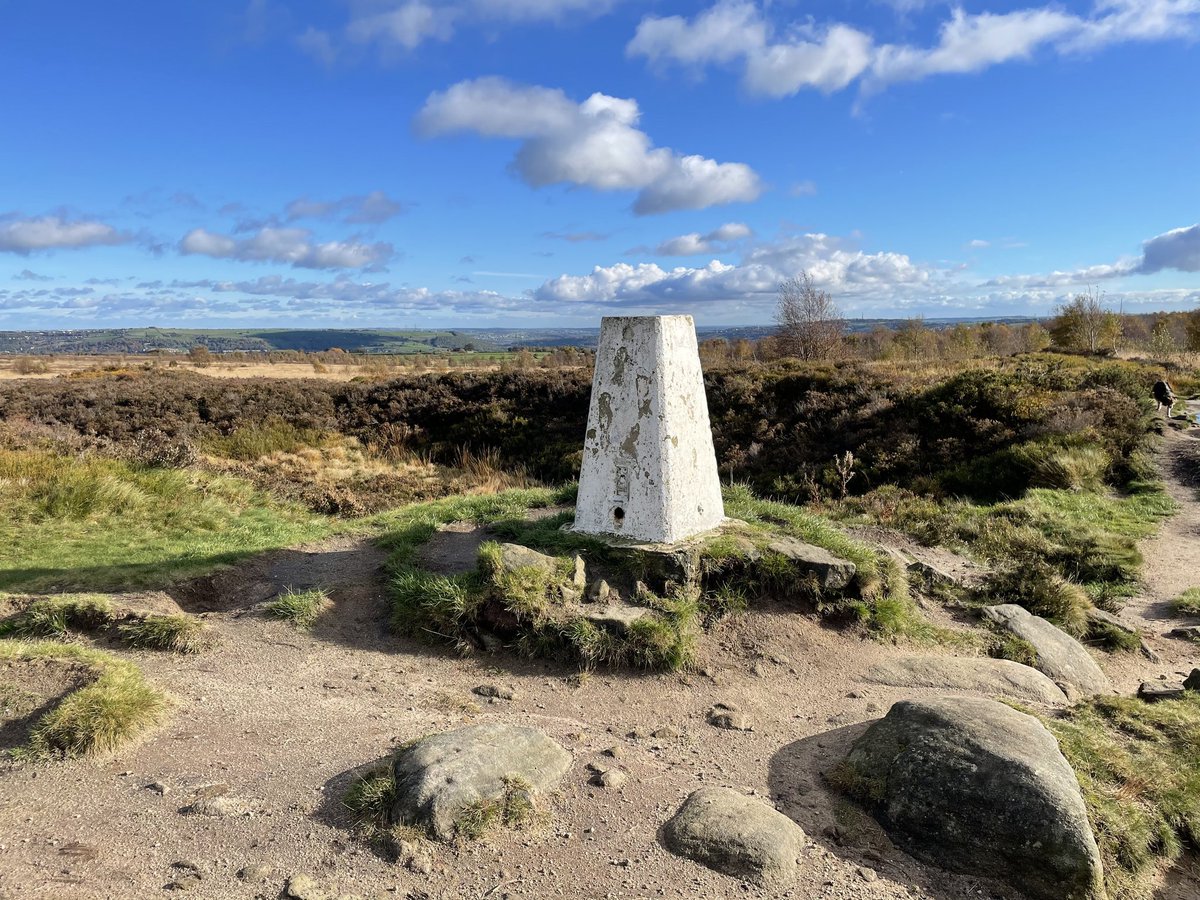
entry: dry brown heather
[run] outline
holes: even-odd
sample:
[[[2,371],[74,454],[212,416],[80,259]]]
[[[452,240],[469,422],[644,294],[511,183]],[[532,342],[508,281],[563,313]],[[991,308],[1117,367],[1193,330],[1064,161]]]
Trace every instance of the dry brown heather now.
[[[0,362],[0,607],[0,898],[160,897],[167,888],[213,898],[282,897],[290,876],[311,875],[324,896],[439,898],[763,897],[958,900],[963,897],[1020,898],[1010,887],[918,863],[827,779],[854,740],[898,699],[985,695],[981,689],[882,685],[875,667],[921,657],[1034,659],[1031,645],[987,628],[978,611],[984,603],[1019,603],[1079,636],[1122,698],[1074,705],[1017,700],[1049,724],[1079,777],[1116,900],[1186,900],[1200,895],[1193,845],[1200,830],[1200,700],[1193,694],[1151,706],[1131,696],[1142,681],[1176,685],[1197,661],[1196,644],[1168,632],[1198,623],[1189,590],[1200,586],[1200,440],[1186,420],[1154,416],[1148,387],[1165,374],[1181,397],[1194,397],[1200,380],[1176,358],[1155,364],[1046,354],[933,361],[764,364],[709,347],[707,387],[728,512],[855,561],[859,573],[847,589],[817,592],[771,560],[742,580],[715,577],[702,596],[639,596],[655,610],[654,626],[607,634],[565,619],[553,578],[499,573],[493,541],[517,540],[557,556],[565,578],[577,548],[630,599],[634,575],[565,533],[578,461],[590,372],[501,362],[501,370],[350,373],[277,362],[256,378],[251,363],[141,367],[144,359],[50,358],[51,372],[19,375]],[[379,799],[357,783],[408,741],[470,722],[535,726],[572,753],[562,784],[513,830],[476,816],[481,837],[433,845],[371,825]],[[729,787],[772,803],[805,830],[797,881],[783,889],[758,889],[666,852],[658,829],[699,786]],[[740,572],[736,544],[719,541],[705,551],[718,572]],[[715,727],[710,711],[719,703],[747,731]],[[489,628],[508,629],[500,652],[482,650]],[[1097,608],[1114,613],[1133,633],[1096,619]],[[638,660],[652,668],[606,667],[603,659]],[[598,783],[597,766],[625,776]]]

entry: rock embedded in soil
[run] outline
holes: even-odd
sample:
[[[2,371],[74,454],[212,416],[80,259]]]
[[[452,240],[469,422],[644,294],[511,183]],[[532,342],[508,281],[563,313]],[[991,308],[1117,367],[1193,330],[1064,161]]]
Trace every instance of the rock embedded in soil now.
[[[438,839],[447,840],[453,837],[459,820],[468,809],[503,800],[513,784],[519,784],[535,795],[553,789],[571,765],[571,754],[543,733],[533,728],[492,723],[469,726],[423,738],[398,752],[393,765],[396,787],[396,798],[391,810],[391,823],[427,828]]]
[[[1080,643],[1048,621],[1029,612],[1015,603],[984,607],[984,617],[1032,645],[1037,655],[1036,668],[1045,674],[1059,686],[1070,699],[1112,693],[1113,689],[1107,677],[1096,662]]]
[[[242,880],[249,884],[258,884],[266,881],[272,877],[275,873],[274,868],[270,865],[258,863],[245,865],[238,873],[238,877]]]
[[[653,611],[645,607],[633,606],[612,603],[599,607],[588,607],[584,613],[586,619],[609,630],[619,633],[625,633],[637,622],[644,618],[656,616]]]
[[[502,543],[500,547],[500,566],[507,571],[515,571],[525,568],[532,568],[552,573],[556,572],[559,562],[557,558],[536,551],[522,545],[511,543]]]
[[[868,804],[894,840],[917,858],[949,870],[1005,880],[1035,900],[1099,900],[1104,896],[1101,861],[1077,779],[1050,732],[1036,719],[992,699],[948,698],[939,700],[898,702],[858,739],[835,776],[855,797]]]
[[[791,882],[796,876],[797,860],[806,840],[803,830],[790,819],[759,800],[726,788],[708,787],[693,792],[662,830],[662,841],[669,850],[720,872],[766,887],[778,887]]]
[[[1010,660],[983,658],[965,658],[930,656],[914,656],[884,661],[868,671],[867,679],[890,686],[944,688],[973,691],[990,695],[1036,701],[1047,704],[1063,704],[1068,698],[1043,672]]]
[[[473,687],[472,692],[477,695],[484,697],[510,701],[516,698],[515,691],[511,688],[506,688],[490,684],[486,684]]]
[[[747,716],[739,711],[735,704],[717,703],[709,711],[707,715],[707,722],[715,727],[727,730],[746,731],[753,731],[754,727]]]
[[[291,900],[329,900],[329,895],[313,877],[303,873],[293,874],[288,880],[285,889],[285,896]]]
[[[1200,667],[1192,670],[1183,683],[1183,687],[1189,690],[1196,691],[1200,691]]]

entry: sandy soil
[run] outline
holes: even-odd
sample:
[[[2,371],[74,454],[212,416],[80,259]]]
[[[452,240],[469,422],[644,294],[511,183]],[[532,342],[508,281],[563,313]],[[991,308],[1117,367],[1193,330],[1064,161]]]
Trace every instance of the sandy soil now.
[[[901,698],[947,693],[867,684],[865,671],[889,654],[913,652],[847,636],[796,609],[772,604],[725,622],[704,638],[705,675],[646,675],[598,672],[579,680],[571,668],[503,655],[464,658],[392,636],[384,629],[384,554],[368,542],[343,537],[319,545],[274,553],[172,592],[120,598],[121,605],[176,608],[202,615],[220,636],[220,646],[200,656],[130,653],[178,702],[169,724],[115,759],[12,768],[0,773],[0,898],[156,898],[193,865],[203,877],[188,892],[204,898],[279,898],[286,876],[306,871],[331,893],[383,898],[547,898],[764,897],[959,900],[963,898],[1018,898],[1012,889],[927,868],[893,847],[877,826],[827,790],[821,777],[867,724]],[[342,798],[355,773],[384,758],[398,743],[470,721],[501,721],[540,727],[570,749],[576,759],[540,826],[528,832],[498,833],[472,846],[439,848],[429,875],[406,869],[354,837]],[[657,830],[689,792],[704,784],[726,786],[770,799],[803,827],[809,839],[797,883],[782,893],[765,893],[668,854],[657,841]],[[1200,507],[1192,490],[1172,481],[1183,511],[1148,548],[1147,592],[1127,612],[1149,627],[1163,662],[1106,658],[1103,663],[1125,691],[1149,675],[1182,671],[1195,648],[1156,635],[1172,624],[1162,605],[1200,571]],[[260,605],[285,587],[328,589],[335,605],[308,634],[262,616]],[[631,780],[619,791],[590,786],[586,765],[617,744]],[[185,815],[179,811],[198,797],[221,794],[244,800],[252,812],[228,817]],[[705,713],[716,702],[737,704],[755,723],[752,732],[723,731],[706,724]],[[1176,874],[1157,896],[1162,900],[1195,899],[1196,881]],[[470,691],[484,682],[514,687],[517,699],[488,703]],[[255,862],[270,865],[276,873],[260,885],[247,884],[236,873]],[[472,538],[448,534],[442,562],[451,567]],[[1194,437],[1171,436],[1166,458],[1185,452]]]

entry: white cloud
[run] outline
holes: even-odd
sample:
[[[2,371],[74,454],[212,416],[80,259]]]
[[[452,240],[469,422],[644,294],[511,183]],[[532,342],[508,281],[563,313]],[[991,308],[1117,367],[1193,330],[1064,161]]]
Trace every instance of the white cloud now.
[[[817,194],[817,187],[814,181],[808,180],[793,183],[789,190],[789,194],[794,197],[800,197],[813,196]]]
[[[889,252],[869,253],[847,247],[842,240],[821,233],[782,238],[750,249],[739,264],[731,265],[715,260],[702,267],[677,267],[669,270],[650,263],[597,266],[587,275],[563,275],[545,282],[533,295],[545,302],[686,307],[690,304],[714,302],[758,302],[773,299],[780,282],[806,270],[818,285],[846,296],[890,296],[895,301],[917,290],[925,291],[946,279],[946,272],[914,263],[907,255]]]
[[[990,241],[982,239],[973,239],[967,243],[967,247],[971,249],[983,249],[988,248],[992,245]]]
[[[338,35],[311,26],[296,39],[297,46],[326,64],[332,63],[346,47],[376,47],[385,55],[396,52],[411,52],[426,42],[452,40],[459,27],[536,22],[562,22],[570,18],[590,19],[605,14],[619,0],[384,0],[353,0],[349,19]]]
[[[1082,23],[1077,17],[1050,8],[1018,10],[1010,13],[968,15],[960,8],[955,8],[950,19],[941,26],[939,43],[930,49],[901,45],[886,45],[878,49],[871,68],[871,81],[883,84],[920,79],[937,74],[956,74],[976,72],[994,65],[1018,59],[1027,59],[1041,46],[1055,39],[1078,33]]]
[[[1028,59],[1044,47],[1065,55],[1123,42],[1194,38],[1200,19],[1200,0],[1100,0],[1089,16],[1078,16],[1054,6],[1026,8],[1003,13],[969,14],[956,5],[940,27],[936,45],[879,44],[873,36],[845,23],[800,21],[778,29],[761,7],[751,0],[722,0],[690,19],[679,16],[643,18],[627,48],[628,55],[644,57],[654,65],[675,64],[695,69],[710,65],[741,64],[744,87],[753,94],[784,98],[810,87],[827,93],[843,89],[859,79],[869,89],[941,74],[971,73],[1008,62]]]
[[[179,243],[179,250],[185,254],[195,254],[246,261],[284,263],[299,268],[326,269],[361,268],[376,268],[388,262],[394,255],[393,246],[387,243],[363,243],[353,240],[315,243],[311,232],[305,229],[264,227],[249,238],[236,238],[200,228],[188,232]]]
[[[306,218],[338,218],[346,223],[359,224],[376,224],[381,223],[403,212],[405,208],[403,204],[389,197],[382,190],[376,190],[366,195],[355,195],[329,201],[312,200],[306,197],[297,198],[287,205],[285,213],[288,222]]]
[[[1187,227],[1176,228],[1150,239],[1143,244],[1143,259],[1137,271],[1148,274],[1168,269],[1172,269],[1185,272],[1200,272],[1200,223]]]
[[[46,250],[120,244],[129,241],[130,237],[108,224],[99,221],[82,219],[71,221],[59,215],[24,218],[14,213],[0,218],[0,252],[10,252],[22,255]]]
[[[725,249],[727,244],[749,237],[754,232],[744,223],[733,222],[725,224],[706,234],[695,232],[669,239],[659,244],[655,251],[658,256],[688,256],[720,252]]]
[[[1137,274],[1153,274],[1166,270],[1185,272],[1200,272],[1200,223],[1190,226],[1176,228],[1155,236],[1143,242],[1141,257],[1125,257],[1114,262],[1037,275],[1005,275],[987,281],[987,286],[1029,289],[1087,285]]]
[[[634,211],[641,215],[755,200],[764,190],[756,173],[743,163],[721,163],[696,155],[682,155],[668,148],[655,148],[649,136],[636,127],[641,114],[636,101],[596,93],[578,105],[558,89],[515,84],[500,78],[491,77],[465,81],[430,96],[414,122],[418,131],[425,136],[439,136],[467,130],[485,136],[523,140],[511,166],[526,183],[538,187],[564,182],[603,191],[637,190]]]

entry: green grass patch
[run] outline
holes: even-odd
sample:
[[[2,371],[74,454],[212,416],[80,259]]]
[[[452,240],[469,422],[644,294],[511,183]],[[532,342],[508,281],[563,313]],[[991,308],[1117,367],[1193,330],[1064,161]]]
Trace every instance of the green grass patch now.
[[[101,630],[109,626],[114,620],[114,613],[110,599],[100,595],[81,594],[77,595],[62,595],[34,600],[22,612],[0,623],[0,636],[30,639],[52,639],[61,640],[67,638],[72,630],[86,632]]]
[[[1177,615],[1186,616],[1200,616],[1200,587],[1194,587],[1186,590],[1171,602],[1172,611]]]
[[[50,658],[81,663],[95,674],[95,680],[67,695],[35,724],[28,746],[12,752],[20,758],[39,759],[57,756],[73,757],[110,754],[160,724],[165,718],[171,704],[166,695],[146,681],[140,669],[132,663],[103,652],[71,644],[1,640],[0,659],[15,661]]]
[[[1050,621],[1075,637],[1081,637],[1089,631],[1087,611],[1093,605],[1086,592],[1079,586],[1064,579],[1047,563],[1034,559],[1022,564],[994,572],[985,578],[976,595],[977,600],[985,605],[1016,604],[1034,614]]]
[[[124,642],[134,649],[147,649],[189,654],[198,653],[212,645],[213,641],[208,628],[196,617],[184,614],[147,614],[131,616],[125,621],[118,625],[118,634]]]
[[[463,809],[457,819],[455,829],[456,837],[467,840],[479,840],[494,828],[500,826],[512,829],[524,828],[533,823],[537,817],[531,784],[519,778],[511,777],[504,780],[505,787],[502,796],[493,800],[481,800]]]
[[[1189,692],[1181,699],[1148,703],[1132,698],[1104,697],[1075,705],[1062,718],[1046,720],[1078,777],[1104,863],[1106,887],[1111,900],[1148,900],[1152,895],[1152,881],[1159,865],[1176,861],[1186,846],[1200,846],[1200,694]]]
[[[289,546],[329,534],[334,529],[329,520],[309,514],[296,505],[278,503],[243,480],[201,471],[143,467],[99,456],[67,456],[49,452],[0,450],[0,590],[112,590],[163,585],[266,550]]]
[[[289,589],[275,599],[265,604],[264,609],[267,616],[292,623],[297,627],[305,629],[311,628],[323,612],[330,608],[332,603],[328,595],[323,589],[318,588],[299,592]]]

